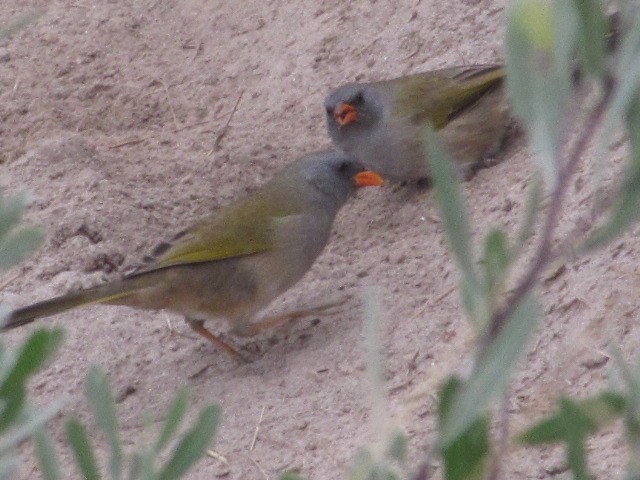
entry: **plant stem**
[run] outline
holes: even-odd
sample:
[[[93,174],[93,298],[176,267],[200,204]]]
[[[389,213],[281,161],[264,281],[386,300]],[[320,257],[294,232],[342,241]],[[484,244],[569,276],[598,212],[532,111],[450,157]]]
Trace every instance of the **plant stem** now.
[[[559,221],[563,201],[569,186],[569,181],[573,175],[587,147],[606,111],[612,96],[612,86],[605,84],[602,97],[596,105],[587,119],[583,129],[575,144],[566,164],[560,171],[556,185],[552,192],[547,214],[541,234],[541,238],[528,270],[514,290],[504,307],[493,314],[485,338],[482,343],[478,359],[483,357],[488,347],[503,329],[508,320],[527,294],[535,285],[541,273],[553,257],[551,253],[551,245],[554,231]]]

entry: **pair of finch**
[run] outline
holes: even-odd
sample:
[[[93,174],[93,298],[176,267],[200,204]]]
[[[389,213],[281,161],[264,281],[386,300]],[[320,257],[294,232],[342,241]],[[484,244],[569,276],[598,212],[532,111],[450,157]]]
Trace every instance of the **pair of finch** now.
[[[358,187],[383,185],[382,177],[401,181],[429,178],[423,132],[426,123],[436,129],[442,142],[464,169],[494,153],[501,143],[510,119],[505,95],[503,66],[497,65],[478,65],[443,69],[380,82],[347,84],[332,92],[325,103],[329,135],[340,151],[326,151],[310,154],[291,163],[253,193],[230,204],[159,245],[141,265],[120,279],[91,288],[70,293],[14,310],[2,328],[9,329],[80,306],[102,303],[148,309],[164,309],[183,314],[190,327],[230,354],[237,356],[238,352],[203,326],[205,319],[226,319],[235,335],[252,335],[300,313],[254,321],[270,302],[292,286],[308,271],[328,241],[335,215]]]

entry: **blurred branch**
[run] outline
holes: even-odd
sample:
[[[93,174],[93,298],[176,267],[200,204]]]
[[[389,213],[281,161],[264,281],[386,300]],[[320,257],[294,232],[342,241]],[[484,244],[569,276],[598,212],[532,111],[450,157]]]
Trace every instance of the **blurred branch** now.
[[[553,234],[562,212],[562,204],[568,188],[570,180],[598,126],[602,122],[612,97],[614,83],[613,79],[609,79],[603,90],[602,97],[590,114],[584,126],[564,167],[560,170],[556,184],[551,196],[539,243],[528,270],[515,288],[503,307],[492,315],[486,335],[481,344],[478,357],[479,360],[483,358],[487,348],[498,335],[508,320],[527,294],[535,285],[542,272],[556,256],[552,251],[552,244]]]

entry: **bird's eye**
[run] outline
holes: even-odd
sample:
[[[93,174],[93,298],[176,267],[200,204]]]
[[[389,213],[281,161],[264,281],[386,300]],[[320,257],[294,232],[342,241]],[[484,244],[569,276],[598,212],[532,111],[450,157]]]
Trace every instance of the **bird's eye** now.
[[[364,97],[362,92],[359,92],[354,96],[353,101],[352,103],[357,104],[363,104],[364,102]]]
[[[327,115],[332,116],[333,116],[334,110],[335,108],[331,106],[325,106]]]
[[[349,170],[350,164],[348,161],[343,161],[339,163],[338,168],[337,167],[338,172],[343,173],[347,172]]]

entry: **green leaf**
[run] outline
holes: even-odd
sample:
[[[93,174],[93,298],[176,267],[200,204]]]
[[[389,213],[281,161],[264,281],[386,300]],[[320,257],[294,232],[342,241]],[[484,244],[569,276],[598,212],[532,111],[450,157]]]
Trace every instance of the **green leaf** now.
[[[109,468],[112,478],[117,479],[122,478],[122,443],[120,439],[116,407],[115,401],[110,386],[109,380],[107,374],[97,366],[92,366],[88,374],[87,374],[85,387],[88,400],[93,410],[96,423],[104,433],[110,445],[111,451],[111,456],[109,462]]]
[[[503,393],[508,383],[511,372],[517,363],[538,323],[539,313],[539,306],[533,295],[529,294],[520,303],[497,336],[487,348],[473,376],[468,383],[463,385],[461,393],[457,395],[451,408],[451,413],[440,429],[440,442],[441,448],[446,449],[455,441],[480,418],[491,401],[497,396]]]
[[[606,391],[594,397],[577,402],[568,398],[561,399],[561,408],[559,412],[539,422],[520,435],[520,441],[526,444],[535,445],[564,441],[569,430],[573,428],[584,431],[586,435],[595,433],[604,426],[622,415],[627,403],[625,397],[616,392]],[[579,416],[579,423],[575,423],[576,416]]]
[[[156,455],[152,450],[136,454],[132,460],[129,478],[136,478],[140,480],[156,480],[157,476],[155,472],[154,466]]]
[[[369,451],[361,449],[356,456],[356,459],[353,466],[350,471],[348,477],[349,480],[399,480],[400,477],[393,471],[391,467],[382,462],[377,462]]]
[[[487,415],[483,415],[476,420],[452,442],[440,451],[443,458],[445,471],[444,476],[445,480],[483,479],[488,456],[490,451],[489,432],[489,419]],[[438,408],[440,431],[451,421],[453,408],[463,389],[463,383],[458,377],[449,377],[440,391],[440,400]]]
[[[0,28],[0,40],[8,37],[12,35],[30,23],[38,19],[43,13],[43,11],[39,9],[36,9],[20,16],[15,20],[5,27]]]
[[[613,352],[617,365],[620,370],[628,392],[627,397],[626,427],[629,435],[636,438],[640,443],[640,379],[637,372],[633,372],[629,366],[625,361],[620,351],[617,347]]]
[[[388,454],[390,458],[402,464],[406,461],[407,449],[407,437],[405,433],[401,430],[397,429],[396,431],[392,433],[389,443],[388,450]]]
[[[529,134],[536,158],[545,174],[547,181],[554,185],[557,180],[559,168],[558,161],[564,129],[563,122],[571,91],[571,67],[577,36],[577,18],[569,2],[552,2],[548,0],[518,0],[510,3],[506,9],[507,17],[506,45],[507,49],[507,87],[516,113]]]
[[[40,246],[44,238],[44,235],[41,228],[37,227],[27,227],[11,233],[0,245],[0,269],[7,269],[23,260],[28,254]]]
[[[374,435],[378,442],[378,451],[380,452],[387,447],[379,448],[382,444],[387,442],[390,428],[390,419],[387,388],[385,383],[386,371],[383,355],[380,350],[380,308],[377,300],[378,296],[373,289],[368,289],[364,296],[364,308],[365,312],[363,326],[363,333],[366,356],[368,382],[370,385],[372,409],[371,419]]]
[[[84,480],[98,480],[101,478],[98,467],[97,461],[84,427],[77,419],[69,419],[66,423],[66,430],[68,442],[72,449],[76,462]]]
[[[176,431],[187,410],[189,392],[188,388],[182,388],[177,393],[169,409],[169,412],[166,417],[162,430],[154,447],[154,451],[158,453],[165,447]]]
[[[194,427],[184,436],[175,449],[171,458],[162,470],[159,476],[159,480],[172,480],[180,477],[204,454],[206,449],[216,432],[219,416],[219,408],[213,405],[211,405],[202,410]]]
[[[62,474],[59,466],[55,449],[50,435],[44,427],[39,427],[35,433],[34,437],[36,448],[36,452],[38,459],[40,468],[42,475],[45,480],[57,480],[62,478]]]
[[[7,198],[0,196],[0,243],[12,228],[18,225],[22,217],[25,208],[30,202],[30,196],[24,192],[12,197]]]
[[[573,0],[574,6],[578,13],[578,18],[580,25],[578,29],[578,47],[582,65],[587,72],[599,76],[603,75],[605,67],[605,60],[606,46],[610,27],[606,16],[602,8],[602,2],[597,0]]]
[[[11,352],[7,350],[3,342],[0,340],[0,385],[4,384],[8,375],[10,374],[13,369],[15,365],[15,359]]]
[[[38,429],[51,419],[57,415],[63,404],[64,400],[60,398],[49,405],[36,411],[33,411],[25,405],[21,405],[22,421],[17,424],[17,427],[7,433],[4,433],[0,438],[0,453],[3,453],[17,446],[25,440],[32,436]]]
[[[516,245],[511,255],[513,259],[518,256],[525,244],[530,238],[533,232],[536,215],[541,205],[543,194],[543,185],[542,178],[536,174],[532,179],[529,188],[525,210],[524,218],[521,225],[517,236]]]
[[[11,479],[16,477],[16,473],[18,469],[19,463],[17,458],[8,456],[4,457],[0,456],[0,479]]]
[[[12,310],[8,307],[5,305],[0,304],[0,328],[3,326]],[[2,379],[2,365],[0,360],[0,382]]]
[[[460,190],[455,163],[448,153],[444,150],[436,133],[431,127],[426,127],[425,132],[430,171],[433,177],[438,201],[443,218],[444,226],[452,249],[460,268],[466,275],[475,276],[475,269],[471,246],[471,231],[467,214]]]
[[[435,131],[428,125],[424,132],[427,148],[427,155],[445,231],[451,248],[461,273],[461,283],[460,287],[463,305],[467,313],[477,326],[481,327],[486,320],[487,309],[483,299],[483,293],[472,252],[471,243],[471,230],[467,212],[461,195],[455,163],[448,153],[444,150]]]
[[[487,236],[485,241],[484,256],[484,272],[485,274],[484,285],[486,289],[486,296],[489,300],[489,304],[493,306],[498,298],[502,294],[507,275],[507,270],[510,264],[510,260],[507,237],[504,231],[493,229]]]
[[[611,117],[618,119],[624,118],[631,105],[637,101],[638,90],[638,86],[640,82],[640,14],[635,6],[633,6],[622,14],[628,26],[625,30],[620,42],[614,75],[617,82],[616,87],[609,111]],[[608,126],[612,125],[610,121]]]
[[[445,480],[481,480],[485,478],[486,470],[490,451],[489,432],[489,417],[485,414],[477,420],[461,435],[448,447],[442,453],[445,469]]]
[[[631,160],[622,178],[625,179],[620,192],[612,209],[609,217],[602,226],[598,228],[577,247],[578,252],[584,253],[604,245],[621,235],[631,224],[638,220],[640,213],[640,103],[636,102],[630,106],[628,113],[628,125],[631,148],[630,155]]]
[[[22,346],[17,356],[15,364],[0,386],[0,400],[5,402],[0,421],[0,432],[8,427],[16,418],[24,406],[25,398],[25,384],[28,378],[39,370],[58,347],[61,341],[62,335],[61,329],[48,330],[40,329],[34,332]]]
[[[520,441],[526,444],[533,445],[562,442],[566,443],[567,453],[567,462],[577,480],[588,480],[590,477],[587,466],[587,459],[585,443],[588,436],[595,433],[605,425],[623,414],[626,406],[626,401],[625,397],[615,392],[608,391],[588,399],[577,402],[567,398],[561,398],[559,412],[541,421],[520,435]]]
[[[302,476],[295,472],[287,471],[289,472],[285,472],[280,476],[280,480],[307,480],[306,478]]]

